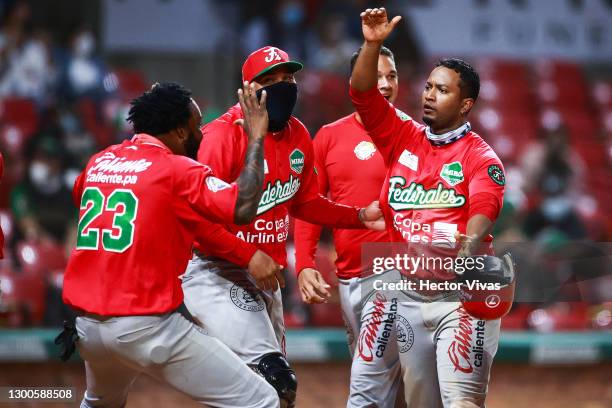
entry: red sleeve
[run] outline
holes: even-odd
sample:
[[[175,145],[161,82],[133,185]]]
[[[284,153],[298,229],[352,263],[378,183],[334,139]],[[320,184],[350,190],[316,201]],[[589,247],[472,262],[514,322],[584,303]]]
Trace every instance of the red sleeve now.
[[[228,182],[234,181],[238,178],[244,160],[247,138],[242,131],[240,126],[233,124],[233,116],[227,113],[220,118],[204,126],[201,131],[203,135],[197,157],[199,162],[210,167],[214,173],[216,177]]]
[[[302,180],[299,190],[292,202],[290,213],[293,217],[316,224],[339,228],[364,228],[363,224],[358,217],[359,209],[356,207],[352,207],[335,203],[322,196],[319,192],[319,187],[316,174],[314,171],[314,154],[312,142],[308,136],[307,132],[304,127],[306,134],[305,141],[302,145],[304,149],[305,161]]]
[[[211,169],[185,157],[173,156],[179,158],[172,163],[174,172],[174,196],[178,198],[175,202],[176,212],[180,218],[196,224],[200,223],[202,217],[224,224],[229,224],[234,222],[235,205],[239,188],[235,183],[229,184],[211,175]]]
[[[491,149],[490,151],[481,152],[475,152],[475,154],[480,155],[478,159],[473,161],[477,163],[473,171],[469,183],[469,217],[478,214],[482,214],[488,217],[491,221],[495,221],[502,207],[505,182],[505,177],[503,165]]]
[[[359,217],[359,208],[336,203],[329,200],[321,195],[317,195],[312,200],[295,205],[293,205],[290,212],[293,217],[301,219],[308,222],[335,228],[339,228],[356,229],[365,228]]]
[[[74,203],[76,207],[80,207],[80,203],[82,195],[83,190],[83,186],[87,169],[85,169],[85,170],[81,172],[77,178],[75,180],[73,188],[72,195],[73,203]]]
[[[321,225],[312,224],[305,221],[296,219],[294,226],[294,232],[295,252],[296,262],[295,269],[298,275],[302,269],[315,267],[315,256],[322,229]],[[328,150],[328,140],[326,128],[322,128],[315,137],[313,143],[314,152],[315,172],[317,176],[319,191],[322,195],[326,196],[329,189],[329,185],[325,163]]]
[[[468,219],[471,219],[474,215],[481,214],[487,217],[490,221],[495,222],[498,216],[501,209],[499,202],[497,198],[494,194],[484,192],[482,193],[478,193],[470,197],[470,203]]]
[[[380,151],[387,166],[393,159],[393,153],[396,145],[402,138],[400,130],[405,126],[411,126],[410,130],[415,130],[417,129],[412,120],[408,115],[393,107],[393,105],[385,99],[376,87],[366,92],[362,92],[350,87],[349,92],[353,103],[363,122],[365,128],[379,151]]]
[[[227,230],[221,225],[212,223],[207,220],[203,220],[196,229],[195,244],[196,249],[206,254],[224,259],[240,267],[245,268],[247,267],[253,255],[257,251],[257,247],[240,239],[234,234]]]

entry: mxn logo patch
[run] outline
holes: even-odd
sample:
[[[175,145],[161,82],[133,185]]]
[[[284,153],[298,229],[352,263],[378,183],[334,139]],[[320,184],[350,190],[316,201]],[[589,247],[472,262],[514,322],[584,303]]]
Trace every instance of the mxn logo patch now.
[[[450,186],[454,186],[464,181],[464,176],[462,166],[460,162],[457,161],[449,164],[444,164],[440,174],[441,178],[445,180]]]
[[[289,154],[290,167],[292,170],[298,174],[302,173],[305,161],[305,157],[303,153],[303,152],[298,149],[294,149],[290,155]]]

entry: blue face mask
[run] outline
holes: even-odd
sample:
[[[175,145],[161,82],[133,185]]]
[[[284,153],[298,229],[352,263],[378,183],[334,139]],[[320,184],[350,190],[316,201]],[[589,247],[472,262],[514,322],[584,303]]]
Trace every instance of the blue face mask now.
[[[261,94],[265,89],[267,94],[266,107],[268,113],[269,121],[268,130],[272,132],[277,132],[285,128],[291,116],[297,100],[297,84],[288,82],[282,81],[259,89],[256,93],[258,99],[261,98]]]

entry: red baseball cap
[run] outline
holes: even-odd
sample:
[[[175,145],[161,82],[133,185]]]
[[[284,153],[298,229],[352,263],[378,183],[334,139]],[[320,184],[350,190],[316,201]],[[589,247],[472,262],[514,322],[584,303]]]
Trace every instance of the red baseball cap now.
[[[255,78],[279,66],[287,66],[291,72],[296,72],[302,69],[303,65],[296,61],[291,61],[287,53],[279,48],[271,46],[265,46],[255,51],[248,56],[242,67],[242,75],[243,81],[248,81],[250,82]]]

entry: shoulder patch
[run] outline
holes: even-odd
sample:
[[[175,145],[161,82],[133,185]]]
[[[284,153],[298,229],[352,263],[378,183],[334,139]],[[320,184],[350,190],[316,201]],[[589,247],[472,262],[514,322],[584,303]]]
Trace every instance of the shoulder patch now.
[[[497,184],[501,186],[505,186],[505,176],[502,170],[498,165],[494,164],[493,164],[488,167],[488,174],[491,179]]]
[[[396,108],[395,107],[396,114],[400,120],[405,121],[407,121],[411,119],[411,117],[407,114],[400,110]]]
[[[209,190],[213,192],[217,192],[231,187],[231,185],[222,180],[218,178],[213,176],[210,176],[206,178],[206,184]]]

